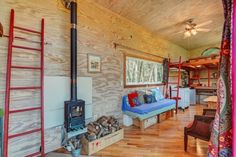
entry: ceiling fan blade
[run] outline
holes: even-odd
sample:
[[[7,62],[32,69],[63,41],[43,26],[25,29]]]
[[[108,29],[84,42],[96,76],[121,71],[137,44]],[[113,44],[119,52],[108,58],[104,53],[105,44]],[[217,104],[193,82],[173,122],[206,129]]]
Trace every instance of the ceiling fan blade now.
[[[173,33],[175,34],[181,34],[185,32],[186,31],[179,31],[177,32]]]
[[[180,31],[172,33],[173,37],[175,35],[182,34],[186,31]]]
[[[197,28],[196,30],[200,32],[209,32],[210,30],[211,29],[203,28]]]
[[[199,24],[196,25],[196,28],[198,28],[212,23],[214,21],[210,20],[203,23]]]

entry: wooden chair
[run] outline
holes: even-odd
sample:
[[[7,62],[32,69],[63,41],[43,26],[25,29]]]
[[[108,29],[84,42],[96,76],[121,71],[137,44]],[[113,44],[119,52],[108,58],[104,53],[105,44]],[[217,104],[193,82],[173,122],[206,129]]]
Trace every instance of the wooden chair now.
[[[188,126],[184,128],[184,150],[187,151],[188,137],[189,136],[191,136],[205,141],[209,141],[210,140],[211,130],[212,129],[213,121],[215,117],[216,110],[214,109],[203,109],[203,115],[195,115],[194,117],[194,121],[188,125]]]
[[[215,117],[216,109],[203,109],[203,115],[208,116],[210,116]]]

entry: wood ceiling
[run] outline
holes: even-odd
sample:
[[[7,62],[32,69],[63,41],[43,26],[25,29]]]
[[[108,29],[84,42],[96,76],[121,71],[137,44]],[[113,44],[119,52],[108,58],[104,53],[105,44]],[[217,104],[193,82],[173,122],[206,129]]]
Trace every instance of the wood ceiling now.
[[[91,0],[94,2],[132,21],[137,24],[142,26],[153,33],[163,38],[183,47],[188,50],[190,50],[204,46],[216,44],[220,43],[223,26],[223,8],[221,0]],[[183,39],[183,34],[179,34],[175,33],[185,29],[184,21],[193,18],[195,23],[199,24],[210,20],[214,22],[202,28],[209,28],[212,30],[206,33],[204,32],[200,32],[195,36],[185,39]]]

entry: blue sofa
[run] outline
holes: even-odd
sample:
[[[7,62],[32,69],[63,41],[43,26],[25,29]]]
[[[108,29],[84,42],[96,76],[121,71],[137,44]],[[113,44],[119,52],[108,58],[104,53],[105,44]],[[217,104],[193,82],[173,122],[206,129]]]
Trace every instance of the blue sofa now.
[[[161,94],[160,96],[161,98],[156,100],[158,101],[153,103],[147,104],[143,104],[139,106],[131,107],[128,100],[128,96],[126,95],[124,95],[122,101],[122,109],[123,113],[133,118],[137,118],[141,121],[147,119],[151,117],[153,117],[165,112],[173,110],[172,111],[176,108],[176,101],[172,99],[165,99]]]
[[[176,104],[175,100],[171,99],[165,99],[158,101],[154,103],[148,104],[143,104],[139,106],[133,107],[130,106],[128,100],[128,96],[123,96],[122,105],[122,109],[123,113],[128,115],[134,118],[138,118],[141,120],[147,119],[148,118],[162,113],[176,108]]]

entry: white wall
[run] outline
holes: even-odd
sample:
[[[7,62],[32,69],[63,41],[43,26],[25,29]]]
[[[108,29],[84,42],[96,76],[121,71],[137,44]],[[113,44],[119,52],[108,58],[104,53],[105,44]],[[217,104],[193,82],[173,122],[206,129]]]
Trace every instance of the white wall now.
[[[70,79],[69,77],[59,76],[46,76],[44,82],[45,93],[44,94],[45,118],[45,129],[54,127],[65,124],[64,123],[64,101],[69,100],[70,98]],[[90,77],[78,77],[77,80],[77,91],[78,99],[81,99],[85,101],[85,118],[87,119],[92,118],[92,78]]]

